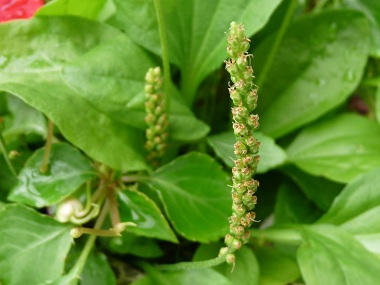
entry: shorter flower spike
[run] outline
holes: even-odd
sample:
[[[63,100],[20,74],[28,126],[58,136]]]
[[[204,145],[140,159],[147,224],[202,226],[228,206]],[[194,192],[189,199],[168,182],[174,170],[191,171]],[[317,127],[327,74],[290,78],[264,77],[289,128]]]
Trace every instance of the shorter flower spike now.
[[[234,253],[245,243],[249,240],[249,228],[255,220],[256,215],[253,211],[257,201],[255,194],[259,183],[253,179],[259,160],[258,152],[260,143],[253,137],[253,133],[259,126],[258,119],[258,115],[252,113],[257,104],[257,89],[253,82],[253,71],[250,62],[252,55],[248,54],[250,40],[246,38],[243,25],[239,25],[232,21],[230,28],[230,33],[228,39],[228,43],[227,52],[230,58],[226,61],[226,69],[230,74],[233,85],[229,87],[230,96],[234,105],[232,109],[233,122],[232,127],[237,141],[234,145],[234,152],[236,156],[235,165],[232,169],[232,198],[233,202],[232,209],[232,215],[229,219],[230,225],[230,233],[226,235],[225,242],[227,246],[220,251],[220,255],[226,256],[226,262],[234,267],[235,261]]]
[[[159,161],[164,155],[166,149],[168,134],[168,116],[165,111],[165,102],[163,93],[160,91],[162,86],[161,71],[160,66],[155,68],[150,68],[147,73],[145,78],[146,84],[145,83],[146,101],[145,105],[146,109],[146,115],[145,120],[148,126],[146,133],[146,139],[145,148],[148,153],[146,159],[149,162],[155,167],[159,166]]]

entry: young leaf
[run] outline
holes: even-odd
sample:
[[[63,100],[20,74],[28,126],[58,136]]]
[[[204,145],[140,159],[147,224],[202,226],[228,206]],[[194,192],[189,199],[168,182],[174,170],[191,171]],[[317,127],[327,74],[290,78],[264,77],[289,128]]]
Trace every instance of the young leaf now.
[[[233,272],[231,272],[231,266],[226,263],[221,264],[212,268],[222,274],[234,285],[258,285],[259,283],[260,270],[258,262],[255,255],[252,250],[248,247],[245,246],[235,253],[237,261]],[[218,243],[205,244],[201,244],[198,248],[193,257],[193,261],[202,261],[214,258],[218,255],[220,248],[224,246],[224,243],[216,242]]]
[[[206,242],[218,239],[225,234],[228,229],[228,216],[230,215],[231,199],[227,184],[228,184],[228,176],[212,158],[204,154],[198,153],[191,153],[182,156],[156,170],[149,179],[148,182],[159,194],[164,206],[167,215],[177,232],[188,239],[197,241]]]
[[[325,225],[316,225],[304,227],[302,234],[306,242],[298,249],[297,257],[304,280],[309,285],[314,285],[337,284],[343,285],[358,284],[378,284],[378,272],[380,272],[380,264],[378,258],[369,252],[351,236],[344,231],[333,226]]]
[[[375,252],[380,253],[379,239],[380,233],[380,193],[378,190],[378,186],[380,183],[380,177],[379,175],[380,167],[358,177],[344,188],[340,195],[335,200],[328,212],[317,222],[322,223],[327,223],[341,226],[345,230],[354,235],[370,250]]]
[[[21,205],[9,204],[0,209],[0,280],[2,284],[12,285],[21,284],[39,284],[59,277],[63,270],[65,257],[70,247],[72,240],[69,233],[69,228],[61,224],[49,217],[42,215],[31,209]]]
[[[134,227],[126,227],[126,233],[133,233],[137,235],[156,238],[166,240],[173,242],[178,242],[176,237],[157,205],[143,193],[129,189],[126,189],[122,192],[118,192],[118,200],[121,222],[133,222],[138,226]]]
[[[110,17],[116,12],[116,8],[112,0],[99,0],[95,1],[89,0],[83,0],[79,2],[74,0],[57,0],[46,3],[41,9],[39,9],[36,15],[41,16],[73,15],[93,20],[104,21]]]
[[[231,1],[227,0],[207,1],[200,0],[190,1],[175,1],[163,0],[162,6],[169,51],[170,61],[178,65],[181,70],[182,80],[182,86],[181,90],[187,103],[191,105],[194,99],[196,90],[203,79],[211,72],[219,67],[221,62],[226,56],[226,38],[225,34],[231,21],[244,22],[248,37],[263,27],[268,20],[273,11],[281,1],[277,0],[272,1],[258,0],[253,1],[243,0]],[[118,12],[109,22],[123,30],[135,41],[147,49],[156,53],[160,54],[159,35],[153,2],[144,0],[134,1],[125,1],[115,0]]]
[[[258,173],[264,173],[271,169],[275,168],[284,163],[287,157],[285,151],[277,145],[275,143],[273,139],[259,132],[255,132],[254,136],[260,141],[260,148],[259,152],[260,158],[260,162],[258,165]],[[232,131],[208,137],[208,142],[215,152],[223,161],[227,166],[232,167],[234,166],[233,158],[235,157],[234,152],[234,143],[237,141]]]
[[[85,182],[95,176],[95,172],[90,163],[78,150],[64,143],[52,145],[49,161],[49,169],[47,173],[41,173],[40,169],[44,154],[45,148],[38,149],[28,160],[19,175],[19,181],[12,189],[8,197],[9,200],[26,204],[38,208],[54,204],[61,201],[73,193]]]
[[[261,97],[258,109],[260,116],[260,130],[276,139],[318,118],[344,101],[356,87],[361,78],[368,57],[368,41],[369,31],[367,21],[363,14],[352,10],[331,10],[323,13],[309,15],[296,20],[288,29],[267,75],[260,87],[259,93],[266,95]],[[254,69],[258,75],[266,61],[267,52],[275,38],[271,37],[259,46],[255,52]]]
[[[16,21],[0,25],[0,49],[5,59],[0,68],[0,89],[5,90],[21,98],[28,104],[45,113],[58,127],[65,137],[92,157],[116,169],[126,170],[141,170],[147,167],[144,160],[143,139],[142,133],[114,119],[108,114],[100,111],[93,104],[94,98],[90,98],[68,86],[62,81],[61,71],[63,64],[68,61],[73,60],[90,49],[102,42],[121,35],[117,30],[103,24],[73,17],[43,17],[25,21]]]
[[[378,144],[380,140],[380,128],[377,123],[361,116],[353,114],[344,114],[315,124],[304,129],[287,149],[289,160],[305,171],[317,176],[321,175],[335,181],[346,183],[351,181],[358,175],[376,167],[380,166],[380,154]]]

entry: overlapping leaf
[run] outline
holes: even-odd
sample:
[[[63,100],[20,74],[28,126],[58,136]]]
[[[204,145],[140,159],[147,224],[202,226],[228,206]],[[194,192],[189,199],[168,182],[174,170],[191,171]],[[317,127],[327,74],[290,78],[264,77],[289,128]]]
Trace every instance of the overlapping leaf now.
[[[366,118],[353,114],[343,114],[315,124],[304,129],[287,149],[290,162],[294,163],[303,170],[318,176],[324,176],[332,180],[345,183],[352,181],[358,175],[376,167],[380,166],[380,149],[379,145],[380,137],[380,128],[377,123]]]
[[[244,22],[247,32],[249,36],[264,26],[273,11],[280,4],[280,0],[273,1],[257,0],[253,1],[243,0],[230,1],[226,0],[210,1],[197,0],[187,1],[180,1],[164,0],[162,4],[169,51],[171,61],[179,66],[182,73],[182,94],[189,105],[193,102],[197,88],[202,80],[212,71],[218,68],[226,55],[226,37],[224,33],[228,30],[231,21]],[[111,18],[110,23],[125,31],[135,41],[146,48],[156,53],[160,53],[160,46],[156,44],[160,42],[153,1],[138,0],[134,1],[119,1],[115,1],[118,11],[115,17]]]
[[[49,169],[47,173],[41,173],[40,169],[44,154],[45,148],[37,150],[29,159],[20,173],[18,183],[12,189],[8,197],[11,201],[23,203],[35,207],[42,207],[59,202],[73,193],[85,182],[95,176],[95,172],[90,163],[78,150],[66,144],[53,144],[51,150],[49,161]]]
[[[206,242],[218,239],[226,233],[228,229],[228,217],[231,211],[231,201],[230,192],[227,185],[228,181],[228,177],[218,164],[210,157],[204,154],[198,153],[190,153],[174,160],[170,163],[156,170],[149,179],[149,183],[159,194],[162,200],[167,215],[177,232],[188,239],[199,241]]]
[[[255,132],[254,136],[260,141],[260,149],[259,153],[260,157],[260,162],[258,166],[258,173],[263,173],[284,163],[287,155],[283,149],[276,145],[273,139],[259,132]],[[236,139],[232,131],[208,137],[208,141],[211,146],[219,157],[224,161],[224,163],[230,167],[234,166],[233,158],[235,157],[234,150],[234,144],[236,143]]]
[[[33,210],[21,205],[10,204],[0,208],[0,241],[1,245],[0,250],[0,282],[7,285],[30,284],[38,284],[58,278],[61,274],[63,270],[65,257],[71,245],[72,239],[70,236],[68,227],[61,224],[51,218],[40,214]]]
[[[260,130],[276,138],[280,137],[318,118],[325,113],[342,103],[356,87],[361,78],[367,60],[369,31],[367,20],[362,13],[351,10],[332,10],[323,13],[313,14],[297,19],[287,30],[276,54],[270,69],[260,86],[260,103],[257,108],[260,115]],[[258,75],[266,63],[268,50],[273,43],[274,35],[259,46],[255,52],[254,69]]]

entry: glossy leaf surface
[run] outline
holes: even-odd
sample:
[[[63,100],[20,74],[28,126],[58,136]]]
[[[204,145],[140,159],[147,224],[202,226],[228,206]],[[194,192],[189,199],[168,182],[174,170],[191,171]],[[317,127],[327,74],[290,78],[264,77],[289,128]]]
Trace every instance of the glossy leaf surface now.
[[[276,138],[280,137],[318,118],[344,101],[356,87],[361,77],[367,60],[369,31],[366,19],[362,13],[350,10],[333,10],[323,13],[313,14],[300,18],[289,26],[274,58],[271,67],[259,89],[260,102],[258,106],[258,111],[260,115],[260,130],[264,133]],[[271,37],[257,48],[254,55],[254,70],[259,74],[265,63],[268,50],[273,43],[274,37]]]
[[[301,132],[287,149],[289,160],[305,171],[317,176],[323,176],[336,181],[346,183],[353,180],[356,176],[380,165],[380,150],[378,142],[380,141],[380,128],[377,123],[366,118],[353,114],[344,114],[315,124],[306,128]]]
[[[0,209],[0,241],[1,245],[0,250],[0,281],[4,284],[10,285],[27,284],[39,284],[59,277],[62,272],[66,255],[71,245],[72,239],[69,233],[69,228],[59,223],[48,216],[42,215],[31,209],[24,206],[12,204],[8,204]]]
[[[176,237],[165,218],[156,204],[151,199],[141,192],[129,189],[125,189],[124,191],[118,193],[118,203],[120,211],[120,217],[122,222],[133,222],[138,226],[134,227],[127,227],[125,232],[128,232],[147,237],[151,237],[166,240],[173,242],[178,242]]]
[[[29,159],[19,175],[19,181],[12,189],[8,197],[11,201],[23,203],[32,206],[40,208],[46,206],[59,202],[73,193],[85,182],[95,176],[95,171],[88,160],[76,149],[66,144],[62,143],[52,145],[49,161],[49,169],[47,173],[41,173],[40,169],[44,154],[45,148],[38,149]]]
[[[162,2],[165,27],[170,57],[170,61],[178,65],[182,74],[182,86],[181,90],[185,99],[189,104],[193,102],[197,88],[203,79],[211,72],[219,67],[221,62],[226,58],[226,37],[224,33],[227,32],[231,21],[244,22],[247,34],[251,35],[264,26],[273,11],[281,1],[277,0],[273,1],[257,0],[253,1],[243,0],[236,0],[232,2],[227,0],[207,1],[200,0],[184,1],[176,1],[166,0]],[[153,1],[138,0],[134,1],[119,1],[114,1],[119,11],[109,22],[123,30],[135,41],[147,49],[160,55],[159,35]]]
[[[154,172],[149,180],[149,184],[158,192],[164,205],[165,211],[176,231],[187,239],[205,242],[215,240],[224,235],[228,229],[228,218],[231,213],[231,199],[230,192],[227,185],[229,180],[227,175],[215,161],[210,157],[204,154],[198,153],[190,153],[176,159],[160,168]]]

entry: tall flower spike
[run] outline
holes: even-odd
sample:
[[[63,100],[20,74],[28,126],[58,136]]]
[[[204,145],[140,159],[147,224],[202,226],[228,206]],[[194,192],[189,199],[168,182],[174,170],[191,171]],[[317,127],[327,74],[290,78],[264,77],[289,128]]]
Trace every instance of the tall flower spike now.
[[[161,70],[159,66],[155,68],[150,68],[147,73],[145,79],[145,84],[146,100],[145,104],[146,110],[146,115],[145,120],[148,126],[146,133],[146,139],[145,148],[148,153],[146,159],[155,167],[159,166],[159,160],[161,159],[165,152],[168,135],[168,117],[165,111],[165,102],[163,93],[160,91],[162,85]]]
[[[258,181],[253,179],[259,160],[258,152],[260,143],[253,137],[254,130],[258,128],[258,116],[252,113],[257,104],[257,89],[253,82],[253,71],[250,62],[252,55],[248,54],[250,40],[246,38],[243,25],[232,22],[230,28],[227,51],[230,58],[225,62],[227,70],[230,74],[233,85],[228,89],[234,106],[232,109],[233,121],[233,129],[237,141],[234,146],[234,152],[236,156],[235,165],[232,169],[232,198],[233,202],[232,209],[232,215],[229,220],[230,224],[230,233],[226,235],[225,242],[227,246],[221,249],[220,255],[226,256],[226,262],[234,265],[235,261],[234,252],[240,248],[242,244],[247,243],[249,239],[249,228],[255,220],[255,213],[253,212],[257,199],[255,193],[259,184]]]

